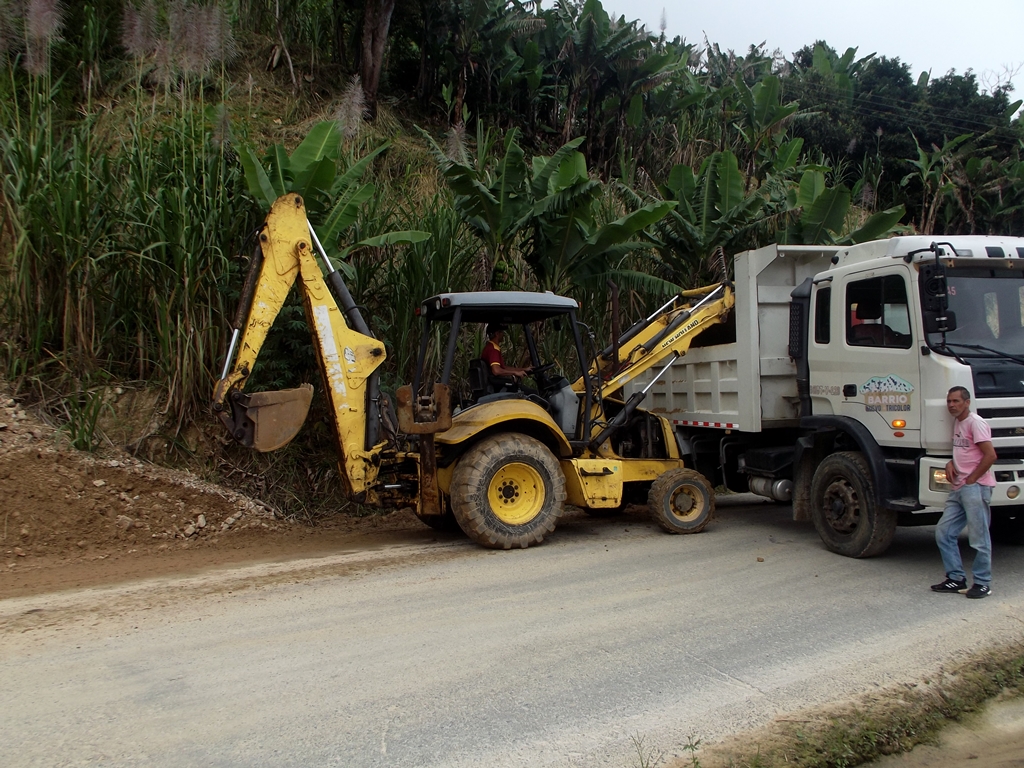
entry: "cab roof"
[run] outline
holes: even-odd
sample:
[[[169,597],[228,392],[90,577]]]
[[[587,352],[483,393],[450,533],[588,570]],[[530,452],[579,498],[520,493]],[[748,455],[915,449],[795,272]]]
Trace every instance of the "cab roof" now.
[[[421,314],[430,321],[451,321],[457,308],[462,310],[462,322],[483,323],[523,324],[565,315],[578,309],[578,304],[574,299],[547,292],[505,291],[481,291],[477,292],[443,293],[424,300],[421,306]]]

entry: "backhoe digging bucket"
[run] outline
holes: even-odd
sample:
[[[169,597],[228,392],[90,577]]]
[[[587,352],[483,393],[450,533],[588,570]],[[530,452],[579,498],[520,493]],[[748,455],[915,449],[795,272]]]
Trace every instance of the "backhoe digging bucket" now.
[[[273,451],[287,444],[295,437],[305,420],[312,399],[313,389],[309,383],[298,388],[249,394],[234,392],[231,396],[231,408],[234,425],[230,427],[235,440],[247,447],[252,447],[261,452]]]

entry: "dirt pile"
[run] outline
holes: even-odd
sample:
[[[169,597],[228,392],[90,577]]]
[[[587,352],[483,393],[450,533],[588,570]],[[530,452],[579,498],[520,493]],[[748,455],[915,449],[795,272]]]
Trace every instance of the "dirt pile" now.
[[[59,434],[18,407],[9,397],[0,406],[0,497],[3,510],[0,543],[8,568],[16,567],[20,559],[101,559],[114,553],[216,544],[223,537],[246,528],[280,529],[271,512],[259,502],[201,481],[188,474],[154,467],[127,456],[104,458],[59,448]]]
[[[379,534],[430,538],[433,534],[408,510],[360,517],[338,514],[322,520],[314,527],[276,517],[273,510],[261,500],[203,481],[190,473],[159,467],[114,450],[95,455],[70,449],[62,433],[22,407],[0,387],[0,598],[167,575],[180,575],[233,564],[326,554],[344,549],[380,545]]]

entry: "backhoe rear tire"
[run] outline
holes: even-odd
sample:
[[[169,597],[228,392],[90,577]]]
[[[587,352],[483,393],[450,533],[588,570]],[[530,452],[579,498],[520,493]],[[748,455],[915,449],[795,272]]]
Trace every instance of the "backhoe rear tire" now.
[[[552,453],[538,440],[519,434],[504,434],[486,438],[460,458],[453,472],[450,493],[453,514],[464,532],[481,546],[498,549],[525,548],[543,541],[545,535],[553,531],[562,512],[565,495],[565,482],[558,462]]]

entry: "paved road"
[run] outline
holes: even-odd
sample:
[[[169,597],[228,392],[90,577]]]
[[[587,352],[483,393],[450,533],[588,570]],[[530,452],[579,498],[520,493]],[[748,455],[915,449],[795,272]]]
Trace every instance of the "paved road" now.
[[[994,597],[979,601],[930,593],[926,587],[943,575],[930,528],[902,530],[887,556],[859,562],[826,553],[809,524],[791,522],[788,507],[752,503],[749,496],[723,505],[713,526],[698,536],[669,536],[639,518],[571,519],[544,545],[523,552],[488,552],[458,539],[133,587],[0,602],[0,765],[284,766],[626,766],[638,764],[635,742],[677,756],[690,735],[708,740],[767,722],[771,717],[924,674],[986,642],[1019,638],[1024,630],[1024,549],[996,548]]]

